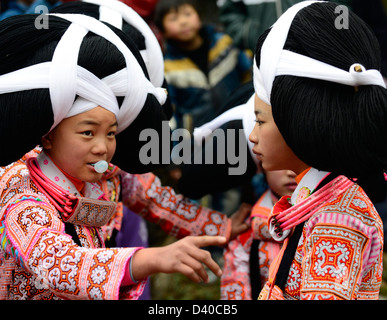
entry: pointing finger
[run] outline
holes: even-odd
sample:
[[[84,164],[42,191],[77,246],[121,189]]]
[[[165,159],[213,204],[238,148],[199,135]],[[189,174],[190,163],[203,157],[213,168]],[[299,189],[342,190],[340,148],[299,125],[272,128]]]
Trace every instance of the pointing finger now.
[[[225,237],[221,236],[209,236],[206,235],[202,236],[193,237],[194,239],[194,243],[197,247],[216,246],[221,246],[225,244],[226,244],[227,240]]]

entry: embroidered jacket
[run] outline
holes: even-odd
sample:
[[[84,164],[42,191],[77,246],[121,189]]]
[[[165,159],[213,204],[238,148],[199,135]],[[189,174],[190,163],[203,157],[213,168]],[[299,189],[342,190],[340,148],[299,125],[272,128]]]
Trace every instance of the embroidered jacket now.
[[[274,241],[270,234],[267,226],[268,220],[273,203],[270,190],[267,190],[254,205],[250,216],[251,228],[247,231],[239,235],[233,240],[229,242],[224,254],[224,262],[223,273],[221,277],[221,300],[252,300],[252,294],[250,260],[253,240],[258,240],[258,247],[256,248],[258,256],[258,264],[253,267],[257,269],[260,278],[258,288],[262,288],[268,279],[269,267],[271,263],[278,254],[282,243]]]
[[[59,213],[50,201],[37,187],[31,179],[25,162],[28,158],[37,156],[38,149],[27,154],[20,160],[0,169],[0,294],[0,299],[137,299],[144,289],[146,279],[122,287],[122,281],[130,259],[139,248],[105,248],[104,241],[111,229],[120,225],[122,217],[120,210],[105,229],[80,225],[74,225],[81,246],[77,245],[65,231],[65,226]],[[231,222],[222,214],[196,206],[179,196],[174,195],[170,189],[161,187],[157,178],[151,174],[142,176],[124,174],[119,170],[113,170],[99,182],[101,189],[108,193],[109,198],[118,200],[121,173],[123,175],[124,187],[123,199],[131,209],[157,222],[169,233],[180,237],[190,234],[228,234]]]
[[[293,206],[287,210],[289,215],[298,210],[307,202],[307,207],[310,212],[315,211],[305,222],[303,226],[299,225],[301,233],[295,252],[294,257],[290,262],[290,269],[283,288],[276,280],[277,274],[284,253],[296,231],[284,240],[284,244],[279,254],[270,267],[269,279],[260,295],[260,299],[285,300],[299,299],[304,300],[333,300],[378,299],[382,279],[383,245],[383,228],[381,220],[371,201],[359,185],[352,183],[344,176],[339,176],[325,186],[329,194],[322,199],[317,197],[322,194],[305,184],[306,180],[316,174],[316,170],[312,168],[299,184],[293,195],[296,200],[298,195],[302,200],[292,202]],[[345,183],[343,190],[338,191],[339,183]],[[274,208],[282,203],[285,199],[281,199]]]

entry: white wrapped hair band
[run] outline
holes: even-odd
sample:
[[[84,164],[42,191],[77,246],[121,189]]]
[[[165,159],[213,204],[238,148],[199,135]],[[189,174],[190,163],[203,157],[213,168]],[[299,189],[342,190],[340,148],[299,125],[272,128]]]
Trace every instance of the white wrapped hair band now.
[[[0,94],[37,89],[49,89],[50,85],[50,72],[52,68],[52,62],[44,62],[20,69],[0,76]],[[119,107],[114,93],[108,85],[102,80],[102,81],[89,71],[80,66],[76,66],[77,74],[75,85],[78,97],[74,104],[77,104],[78,100],[88,101],[91,103],[104,105],[105,108],[113,113],[118,117]],[[76,115],[71,112],[76,111],[78,107],[73,107],[65,114],[68,116]],[[86,109],[77,113],[88,111]]]
[[[226,111],[212,120],[206,123],[201,126],[194,129],[193,135],[195,143],[199,145],[201,144],[202,140],[208,138],[212,133],[216,129],[220,127],[226,123],[235,120],[242,120],[243,128],[250,152],[255,162],[258,164],[258,161],[252,150],[254,144],[249,141],[249,135],[253,129],[255,122],[251,120],[254,113],[254,98],[255,94],[253,94],[246,103],[232,108]]]
[[[126,81],[126,90],[122,104],[119,111],[117,134],[128,127],[135,119],[141,110],[145,102],[148,93],[154,94],[156,98],[159,98],[159,103],[164,104],[166,97],[166,92],[162,89],[157,90],[146,77],[138,62],[129,49],[122,41],[109,27],[95,19],[85,15],[75,14],[54,14],[57,16],[82,26],[86,28],[90,31],[105,38],[107,40],[114,44],[123,55],[126,63],[126,75],[120,81]],[[71,41],[69,37],[68,46],[71,46]],[[73,34],[74,38],[77,34]]]
[[[270,105],[270,99],[273,82],[276,76],[287,75],[323,80],[347,85],[356,87],[364,85],[378,85],[387,88],[381,74],[378,70],[373,69],[367,70],[360,63],[355,63],[346,71],[315,59],[284,49],[283,48],[286,41],[289,29],[294,18],[298,11],[309,5],[320,1],[303,1],[289,8],[277,21],[273,26],[262,46],[261,52],[260,69],[258,69],[255,58],[253,67],[254,79],[254,87],[257,94],[265,103]]]
[[[368,85],[377,85],[385,87],[382,75],[379,71],[374,69],[366,70],[365,67],[358,63],[352,64],[347,72],[346,71],[323,62],[295,53],[287,50],[283,50],[276,71],[276,76],[283,75],[296,74],[298,76],[311,78],[335,82],[351,86]]]
[[[200,144],[202,140],[208,138],[212,133],[216,129],[220,127],[226,123],[233,120],[242,120],[243,114],[243,109],[244,105],[240,105],[228,110],[223,113],[209,122],[202,125],[202,126],[194,128],[193,137],[194,135],[194,141],[198,144]]]
[[[150,79],[153,84],[158,87],[162,86],[164,79],[164,63],[163,54],[158,41],[153,32],[148,25],[136,11],[124,3],[118,0],[83,0],[83,2],[94,4],[100,6],[100,20],[110,23],[120,29],[122,29],[122,19],[126,22],[134,27],[142,33],[145,39],[145,43],[146,49],[141,51],[141,53],[148,70]]]

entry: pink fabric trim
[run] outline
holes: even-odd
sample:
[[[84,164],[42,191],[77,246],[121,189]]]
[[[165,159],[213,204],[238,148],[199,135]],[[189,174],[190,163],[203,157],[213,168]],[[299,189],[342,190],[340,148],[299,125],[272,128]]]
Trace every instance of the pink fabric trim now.
[[[136,284],[140,281],[135,280],[132,275],[131,264],[134,253],[141,249],[143,249],[143,247],[139,247],[134,250],[132,254],[126,263],[125,272],[121,280],[121,286],[129,286],[135,284]]]
[[[277,221],[281,224],[280,226],[282,230],[290,229],[296,225],[310,218],[313,214],[319,210],[321,206],[319,206],[311,210],[310,211],[310,206],[314,203],[324,203],[328,199],[332,197],[332,193],[336,196],[345,191],[349,187],[354,183],[344,176],[340,176],[335,179],[326,185],[320,190],[310,196],[299,204],[292,207],[280,213],[275,217]],[[333,193],[332,192],[332,187],[335,186]]]

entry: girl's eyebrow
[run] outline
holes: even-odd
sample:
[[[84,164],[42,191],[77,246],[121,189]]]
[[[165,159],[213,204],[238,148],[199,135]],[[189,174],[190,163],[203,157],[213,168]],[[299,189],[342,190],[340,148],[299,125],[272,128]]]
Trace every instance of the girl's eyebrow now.
[[[77,124],[80,125],[99,125],[101,124],[97,121],[88,119],[86,120],[81,121]],[[118,125],[117,121],[113,123],[109,126],[111,127],[118,126]]]

